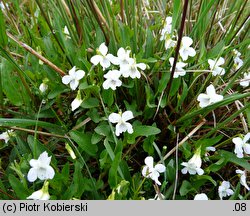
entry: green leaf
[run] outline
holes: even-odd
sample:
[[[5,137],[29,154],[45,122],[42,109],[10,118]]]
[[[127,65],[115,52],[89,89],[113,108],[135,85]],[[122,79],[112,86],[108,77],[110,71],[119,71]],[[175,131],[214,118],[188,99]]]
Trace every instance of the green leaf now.
[[[24,186],[19,179],[17,179],[14,175],[10,174],[8,178],[10,184],[16,194],[18,198],[24,200],[29,196],[31,195],[28,189],[24,187]]]
[[[233,194],[229,199],[230,200],[235,200],[239,199],[240,190],[241,186],[241,184],[239,181],[238,183],[235,190]]]
[[[158,93],[162,93],[162,92],[166,87],[170,78],[170,73],[164,72],[166,73],[162,73],[162,76],[160,80],[159,79],[159,84],[157,92],[158,95]]]
[[[127,181],[123,180],[112,190],[112,192],[109,196],[107,200],[127,200],[126,196],[127,196],[129,189],[129,185],[131,184]]]
[[[81,107],[88,109],[96,107],[98,107],[99,103],[99,100],[97,98],[89,97],[91,98],[84,99],[81,105]]]
[[[150,108],[158,107],[157,106],[155,103],[155,100],[153,92],[151,88],[147,85],[145,85],[146,98],[147,106]]]
[[[198,20],[196,21],[194,26],[190,35],[192,36],[196,31],[198,27],[202,26],[203,23],[202,22],[204,21],[204,17],[208,15],[208,12],[215,2],[219,1],[217,0],[212,0],[208,2],[203,1],[206,2],[201,6],[203,6],[202,9],[201,14],[198,15]],[[199,35],[200,37],[203,35]]]
[[[217,152],[219,153],[219,155],[223,158],[227,159],[227,161],[231,162],[240,166],[249,171],[250,171],[250,164],[247,159],[241,158],[239,158],[234,154],[230,152],[222,150],[221,150]]]
[[[146,138],[143,143],[143,147],[144,151],[148,153],[150,155],[152,155],[154,152],[153,141],[154,143],[155,136],[150,136]]]
[[[62,93],[67,92],[69,92],[69,89],[65,88],[65,86],[60,85],[56,85],[55,88],[50,91],[48,95],[48,99],[52,99],[57,97],[58,96]]]
[[[104,141],[104,145],[112,161],[114,161],[116,156],[108,140],[107,141],[107,137]],[[118,167],[118,171],[121,177],[124,179],[124,175],[120,167]]]
[[[100,114],[99,114],[97,109],[95,108],[91,109],[85,114],[90,117],[93,122],[98,123],[101,121],[101,117]]]
[[[175,93],[179,90],[181,83],[181,77],[178,77],[180,78],[173,79],[170,91],[170,96],[173,96],[177,94]]]
[[[91,142],[91,134],[88,134],[77,131],[70,131],[70,136],[78,145],[81,149],[91,156],[95,156],[98,150],[98,149],[97,145],[93,145]]]
[[[178,100],[178,102],[177,107],[183,106],[182,105],[182,104],[187,96],[188,92],[188,87],[184,80],[183,81],[182,94],[180,96]]]
[[[194,182],[194,186],[196,182],[201,182],[201,185],[204,185],[205,182],[209,181],[215,186],[217,186],[217,184],[215,180],[210,176],[206,175],[197,175],[192,178],[193,181],[191,182]]]
[[[177,124],[185,121],[201,114],[205,115],[219,107],[228,105],[228,104],[232,103],[237,100],[239,100],[243,98],[246,98],[250,96],[250,93],[246,93],[244,94],[234,94],[227,97],[221,101],[210,105],[206,107],[202,108],[199,109],[193,112],[189,113],[185,115],[179,119],[177,120]]]
[[[85,185],[84,179],[81,172],[82,168],[82,166],[77,160],[74,165],[75,171],[74,169],[73,179],[71,184],[62,196],[62,198],[60,199],[67,200],[74,198],[72,197],[76,198],[80,198],[85,189],[84,185]]]
[[[65,131],[59,126],[55,124],[52,124],[47,122],[39,121],[29,119],[25,119],[7,118],[0,118],[0,125],[5,126],[16,126],[23,127],[36,126],[36,123],[38,127],[41,127],[49,131],[54,132],[61,134],[65,134]]]
[[[205,153],[205,148],[211,146],[213,146],[220,141],[223,137],[223,135],[220,135],[212,138],[202,139],[198,140],[195,144],[196,149],[200,147],[201,146],[202,146],[202,150],[201,154],[203,154],[204,151]]]
[[[10,199],[10,197],[6,195],[5,194],[6,192],[7,195],[6,187],[5,189],[5,187],[1,179],[0,180],[0,190],[2,191],[0,198],[2,200],[6,200]],[[0,162],[1,164],[1,159]],[[4,194],[3,191],[4,192],[5,192]]]
[[[153,56],[153,49],[154,39],[152,31],[149,29],[147,29],[146,35],[147,33],[146,39],[145,54],[145,56],[143,57],[148,58]]]
[[[0,44],[3,48],[4,47],[6,46],[8,42],[8,38],[6,34],[6,27],[4,17],[2,12],[2,8],[0,11]]]
[[[21,80],[19,76],[18,77],[14,69],[14,66],[6,60],[3,60],[1,64],[1,76],[3,89],[4,93],[12,104],[18,106],[20,106],[24,104],[29,104],[29,96],[27,93],[26,89],[25,89]]]
[[[104,137],[94,132],[91,137],[91,142],[92,144],[96,144]]]
[[[133,126],[134,131],[133,133],[128,135],[128,140],[127,140],[129,144],[131,144],[135,143],[135,139],[140,136],[145,136],[147,137],[153,135],[159,134],[161,131],[161,130],[155,127],[151,126],[139,126],[135,125],[137,126]]]
[[[172,158],[167,165],[166,168],[166,175],[167,179],[170,183],[174,182],[176,174],[176,170],[174,161]]]
[[[185,179],[182,183],[182,184],[180,188],[180,195],[183,196],[187,195],[188,193],[192,191],[196,191],[196,190],[192,185],[191,183],[186,180]]]
[[[94,130],[96,133],[102,136],[109,136],[110,134],[110,128],[108,124],[99,124]]]
[[[207,54],[207,59],[210,58],[217,58],[220,53],[222,52],[225,45],[224,41],[223,40],[221,41],[220,42],[216,44],[216,46],[211,49]]]
[[[177,27],[177,22],[180,17],[181,6],[182,4],[181,5],[182,1],[180,0],[176,0],[174,1],[173,2],[173,12],[172,19],[173,17],[172,26],[172,32],[174,29],[178,29],[179,27],[178,25]]]
[[[216,172],[226,165],[227,161],[225,158],[223,158],[219,159],[216,163],[211,164],[208,168],[205,169],[206,172],[211,172],[209,171],[214,172]]]
[[[117,185],[117,173],[119,166],[119,164],[121,160],[122,152],[118,152],[115,156],[114,161],[113,159],[112,163],[109,173],[109,179],[108,179],[110,187],[113,188]]]

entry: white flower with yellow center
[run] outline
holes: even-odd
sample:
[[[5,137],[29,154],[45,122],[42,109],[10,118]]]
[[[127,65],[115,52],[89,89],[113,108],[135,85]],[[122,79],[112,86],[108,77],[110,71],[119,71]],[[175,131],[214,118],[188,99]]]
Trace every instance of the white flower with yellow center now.
[[[154,161],[153,157],[149,156],[145,158],[145,162],[146,166],[144,166],[142,171],[142,175],[147,178],[151,178],[156,184],[161,185],[161,184],[158,179],[161,173],[165,172],[166,168],[165,165],[161,164],[156,164],[154,167]]]
[[[109,67],[110,67],[111,63],[115,63],[117,58],[112,55],[113,54],[108,54],[108,47],[104,44],[106,43],[102,43],[99,47],[98,49],[97,47],[97,55],[93,56],[90,60],[92,64],[97,65],[100,63],[100,64],[103,68],[103,70],[104,70]]]
[[[115,132],[116,136],[118,136],[122,133],[127,131],[130,135],[131,134],[133,133],[133,129],[131,124],[127,122],[129,120],[134,118],[133,113],[130,111],[125,111],[124,113],[120,112],[118,113],[114,113],[110,114],[108,118],[111,123],[117,123]]]

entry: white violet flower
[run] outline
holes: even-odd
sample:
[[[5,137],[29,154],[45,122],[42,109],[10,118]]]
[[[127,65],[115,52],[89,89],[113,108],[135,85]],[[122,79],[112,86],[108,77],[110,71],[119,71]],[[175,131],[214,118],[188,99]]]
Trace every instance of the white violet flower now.
[[[133,133],[133,129],[131,124],[127,122],[129,120],[133,118],[134,118],[133,113],[130,111],[126,111],[123,113],[121,112],[117,113],[113,113],[109,115],[109,118],[108,118],[111,123],[117,123],[115,132],[116,136],[118,136],[122,133],[127,131],[130,135],[131,134]]]
[[[241,185],[242,185],[248,190],[250,190],[249,186],[247,185],[246,178],[246,171],[243,171],[238,169],[237,168],[236,173],[240,175],[240,181]]]
[[[186,61],[188,58],[188,56],[194,57],[196,54],[196,50],[195,52],[194,48],[190,47],[192,45],[193,41],[190,37],[185,36],[182,38],[181,47],[179,51],[181,58],[182,56],[183,61]]]
[[[136,61],[134,58],[132,62],[131,60],[130,63],[126,66],[125,66],[122,68],[121,69],[122,76],[126,78],[129,77],[133,78],[131,79],[138,78],[138,80],[141,76],[141,74],[138,69],[138,68],[142,70],[145,70],[146,68],[146,64],[142,63],[136,63]]]
[[[39,89],[41,92],[41,93],[45,93],[48,88],[48,85],[47,84],[43,82],[43,83],[40,84]]]
[[[29,182],[34,182],[38,177],[40,180],[53,179],[55,172],[53,168],[49,165],[51,161],[51,157],[48,157],[48,153],[46,151],[42,153],[37,160],[35,159],[31,159],[29,163],[32,168],[30,169],[28,173],[27,178]]]
[[[157,193],[154,198],[147,199],[150,200],[165,200],[165,196],[161,193],[159,194]]]
[[[211,83],[206,89],[206,94],[204,93],[199,94],[198,98],[196,99],[200,102],[199,105],[202,109],[203,108],[207,106],[220,101],[223,100],[223,96],[218,94],[217,95],[214,87]]]
[[[100,64],[103,68],[103,70],[104,70],[110,66],[112,62],[113,64],[117,61],[115,60],[118,59],[111,54],[108,54],[108,47],[104,44],[106,43],[102,43],[99,47],[98,49],[97,47],[97,55],[93,56],[90,60],[92,64],[97,65],[100,63]]]
[[[172,26],[172,17],[166,17],[164,24],[164,26],[160,33],[161,35],[160,39],[161,41],[165,39],[166,37],[166,35],[170,35],[171,34]]]
[[[123,69],[123,67],[124,67],[128,65],[133,63],[134,59],[132,58],[130,58],[130,54],[131,50],[125,50],[125,49],[121,47],[121,48],[118,49],[117,53],[117,57],[115,61],[114,60],[114,64],[119,65],[120,65],[120,68]]]
[[[235,57],[234,60],[234,66],[236,70],[237,70],[243,66],[243,60],[238,57]]]
[[[205,170],[201,169],[202,161],[200,155],[200,149],[198,149],[193,156],[188,162],[182,162],[181,165],[185,167],[181,170],[182,174],[187,174],[187,172],[191,175],[195,175],[197,173],[199,175],[203,175]]]
[[[250,154],[250,143],[248,143],[248,142],[250,138],[250,133],[247,133],[244,137],[243,139],[239,137],[233,138],[232,141],[235,145],[235,149],[234,151],[237,157],[239,158],[243,158],[243,152],[247,153],[245,154]]]
[[[67,27],[68,26],[65,26],[63,31],[64,35],[65,33],[66,39],[71,39],[69,31]]]
[[[166,17],[166,18],[163,29],[160,32],[161,35],[160,40],[161,41],[165,40],[165,46],[166,50],[172,47],[175,47],[177,43],[177,41],[173,40],[171,36],[172,26],[172,17]],[[173,37],[175,37],[174,35]]]
[[[5,141],[6,145],[7,144],[11,137],[11,136],[15,135],[14,134],[13,130],[7,130],[7,131],[2,133],[1,135],[0,133],[0,141],[1,139]]]
[[[165,48],[166,50],[172,48],[170,47],[175,47],[177,43],[178,42],[174,40],[169,36],[171,35],[167,35],[165,39]]]
[[[27,199],[38,200],[49,200],[50,198],[50,194],[49,196],[48,190],[49,182],[45,181],[44,185],[43,185],[42,189],[39,190],[34,192],[28,197],[27,198]]]
[[[210,151],[215,152],[216,150],[216,148],[212,146],[208,146],[210,147],[206,147],[205,150],[205,156],[208,157],[209,155],[208,151],[209,152]]]
[[[241,54],[238,50],[234,49],[233,52],[236,57],[240,57],[241,55]]]
[[[221,199],[222,201],[223,197],[234,195],[232,194],[234,193],[232,189],[230,189],[230,183],[227,181],[223,181],[221,185],[219,186],[218,191],[220,199]]]
[[[174,76],[172,77],[177,78],[180,76],[184,76],[186,73],[186,71],[182,68],[184,67],[188,64],[181,62],[177,62],[176,64],[175,73],[174,71]],[[170,59],[169,57],[169,61],[171,65],[170,72],[172,71],[172,67],[174,62],[174,58],[172,56]]]
[[[244,87],[248,87],[250,83],[250,72],[246,73],[244,73],[244,77],[243,78],[240,82],[240,85]]]
[[[234,59],[234,66],[236,70],[237,70],[242,67],[243,64],[243,60],[240,58],[241,54],[240,52],[235,49],[234,48],[233,52],[235,56]]]
[[[119,79],[121,75],[121,72],[117,70],[111,70],[103,76],[105,77],[103,78],[107,78],[106,79],[103,83],[103,87],[104,89],[108,89],[111,88],[112,90],[116,90],[116,87],[120,87],[122,85],[122,81]]]
[[[206,194],[204,193],[200,193],[202,194],[196,194],[194,198],[194,200],[208,200],[208,198]]]
[[[80,107],[80,106],[83,101],[81,98],[80,89],[77,94],[77,97],[72,101],[71,105],[72,111],[73,111]]]
[[[158,179],[158,177],[161,175],[159,174],[165,172],[166,168],[165,165],[161,164],[156,164],[154,167],[154,161],[153,157],[149,156],[145,158],[145,162],[146,166],[144,166],[142,171],[142,175],[147,178],[150,178],[155,181],[156,184],[161,185],[161,184]]]
[[[207,147],[206,148],[207,153],[209,151],[214,151],[212,152],[216,151],[216,148],[211,146]]]
[[[221,67],[218,67],[224,64],[225,62],[224,58],[220,57],[220,58],[215,60],[209,59],[208,60],[209,65],[211,70],[212,70],[212,74],[213,76],[220,75],[224,75],[225,73],[225,69]]]
[[[85,72],[82,70],[76,70],[76,66],[75,66],[69,71],[69,75],[65,75],[62,79],[63,84],[68,85],[66,84],[70,84],[70,88],[73,90],[74,90],[78,87],[79,83],[80,80],[85,76]]]

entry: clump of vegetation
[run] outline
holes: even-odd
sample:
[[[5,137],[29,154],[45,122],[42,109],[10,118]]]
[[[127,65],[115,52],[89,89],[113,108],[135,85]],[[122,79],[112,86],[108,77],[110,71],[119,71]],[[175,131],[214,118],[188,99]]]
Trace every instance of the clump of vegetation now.
[[[138,200],[145,199],[209,200],[224,199],[249,199],[250,145],[250,119],[249,86],[250,82],[249,59],[249,22],[247,1],[185,0],[164,1],[160,0],[108,0],[100,1],[82,0],[42,1],[2,0],[0,14],[0,169],[0,199],[110,199]]]

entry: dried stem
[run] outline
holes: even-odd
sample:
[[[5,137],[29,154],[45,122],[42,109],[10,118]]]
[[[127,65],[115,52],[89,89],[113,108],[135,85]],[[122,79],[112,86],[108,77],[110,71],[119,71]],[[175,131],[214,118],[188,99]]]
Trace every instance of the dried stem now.
[[[10,38],[17,43],[22,47],[32,54],[34,55],[46,64],[57,72],[62,76],[66,74],[66,73],[59,68],[47,59],[41,55],[29,46],[26,44],[20,41],[11,34],[7,32],[8,37]]]
[[[176,149],[183,145],[190,137],[194,134],[205,124],[206,120],[204,119],[187,135],[177,146],[176,146],[171,150],[163,157],[163,161],[165,160],[176,151]]]
[[[185,0],[182,16],[181,24],[178,37],[177,44],[175,52],[174,60],[171,73],[169,82],[167,88],[166,93],[167,91],[167,95],[169,95],[169,91],[170,91],[173,79],[174,73],[175,71],[178,58],[178,56],[180,48],[183,32],[184,31],[185,19],[188,7],[188,0]]]

